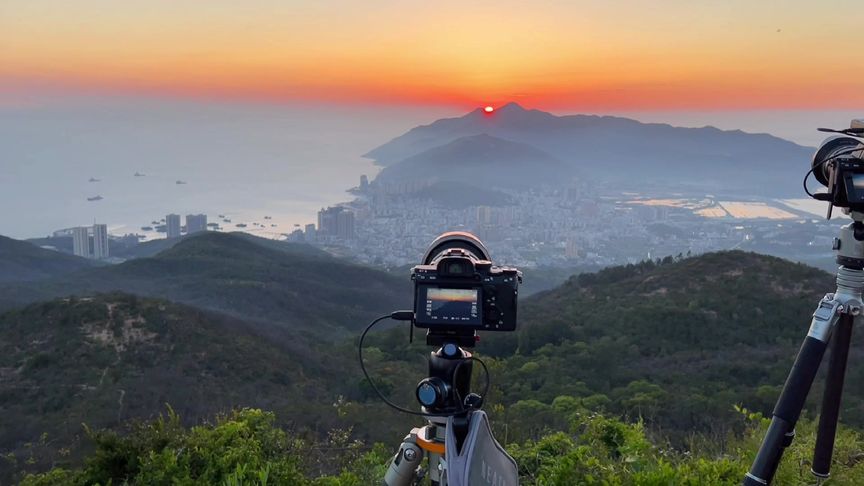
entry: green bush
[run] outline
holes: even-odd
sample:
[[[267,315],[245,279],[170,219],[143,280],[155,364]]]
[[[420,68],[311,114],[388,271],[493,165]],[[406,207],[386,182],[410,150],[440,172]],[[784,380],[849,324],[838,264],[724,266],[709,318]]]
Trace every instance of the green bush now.
[[[125,435],[110,431],[87,432],[96,447],[79,469],[58,468],[23,478],[23,486],[144,485],[186,485],[259,486],[288,484],[302,486],[364,486],[381,482],[392,451],[380,443],[369,449],[350,439],[351,430],[334,430],[325,444],[315,444],[293,437],[277,426],[273,413],[245,408],[218,418],[214,423],[185,428],[172,411],[152,422],[132,424]],[[527,400],[517,407],[528,413],[559,413],[568,416],[569,431],[549,432],[541,438],[507,446],[519,465],[521,484],[528,486],[613,485],[740,485],[768,424],[762,416],[736,407],[737,414],[746,425],[745,434],[729,439],[724,452],[678,451],[652,442],[641,422],[629,423],[585,410],[573,397],[559,397],[551,407]],[[775,480],[780,486],[813,484],[808,465],[815,436],[815,421],[804,420],[799,426],[797,439],[788,450]],[[849,429],[839,430],[831,483],[837,485],[864,485],[864,454],[860,434]]]

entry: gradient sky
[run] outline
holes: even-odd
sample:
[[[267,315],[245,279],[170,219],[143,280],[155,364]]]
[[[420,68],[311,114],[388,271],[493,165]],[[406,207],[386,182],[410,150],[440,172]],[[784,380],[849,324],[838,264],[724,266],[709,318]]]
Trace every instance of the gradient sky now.
[[[864,13],[859,0],[816,2],[809,0],[763,1],[521,1],[457,2],[400,1],[194,0],[3,0],[0,4],[0,106],[37,102],[48,93],[122,94],[137,93],[189,97],[286,101],[294,100],[468,106],[514,100],[537,108],[595,110],[722,109],[864,109],[864,55],[860,51]]]

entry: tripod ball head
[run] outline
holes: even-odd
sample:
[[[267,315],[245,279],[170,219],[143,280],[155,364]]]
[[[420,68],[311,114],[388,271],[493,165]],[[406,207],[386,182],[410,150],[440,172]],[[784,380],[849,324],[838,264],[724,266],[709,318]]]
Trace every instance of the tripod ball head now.
[[[428,377],[420,381],[416,389],[416,397],[419,403],[424,407],[431,409],[441,407],[445,405],[446,398],[449,396],[451,387],[442,379],[438,377]]]

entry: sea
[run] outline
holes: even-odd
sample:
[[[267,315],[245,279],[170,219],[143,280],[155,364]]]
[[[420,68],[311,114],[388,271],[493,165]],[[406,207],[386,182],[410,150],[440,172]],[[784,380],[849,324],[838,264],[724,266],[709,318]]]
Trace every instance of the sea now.
[[[167,214],[205,214],[225,230],[241,230],[273,238],[281,237],[299,226],[315,222],[318,209],[351,199],[348,189],[358,185],[361,174],[373,178],[379,169],[362,154],[418,125],[465,114],[465,107],[195,101],[146,97],[85,96],[37,100],[0,107],[0,234],[17,238],[41,237],[68,227],[105,222],[111,234],[143,233],[151,238],[159,235],[141,229],[161,222]],[[816,146],[822,138],[815,126],[844,127],[852,117],[864,117],[864,111],[761,111],[617,112],[602,113],[682,126],[713,126],[776,135],[806,146]],[[556,114],[580,113],[576,110],[549,110]]]

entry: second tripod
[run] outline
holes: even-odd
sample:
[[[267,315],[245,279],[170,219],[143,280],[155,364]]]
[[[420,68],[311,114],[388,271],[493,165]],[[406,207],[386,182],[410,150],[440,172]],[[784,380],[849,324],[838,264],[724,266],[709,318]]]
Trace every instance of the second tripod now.
[[[827,294],[820,302],[813,316],[809,330],[787,379],[780,397],[774,409],[772,419],[765,437],[753,464],[744,481],[744,486],[769,485],[776,472],[783,454],[794,438],[796,425],[823,357],[830,343],[832,347],[811,470],[816,477],[825,478],[829,477],[853,325],[862,321],[862,293],[864,289],[864,213],[851,211],[852,223],[843,227],[838,238],[833,241],[839,267],[836,278],[837,292]]]

